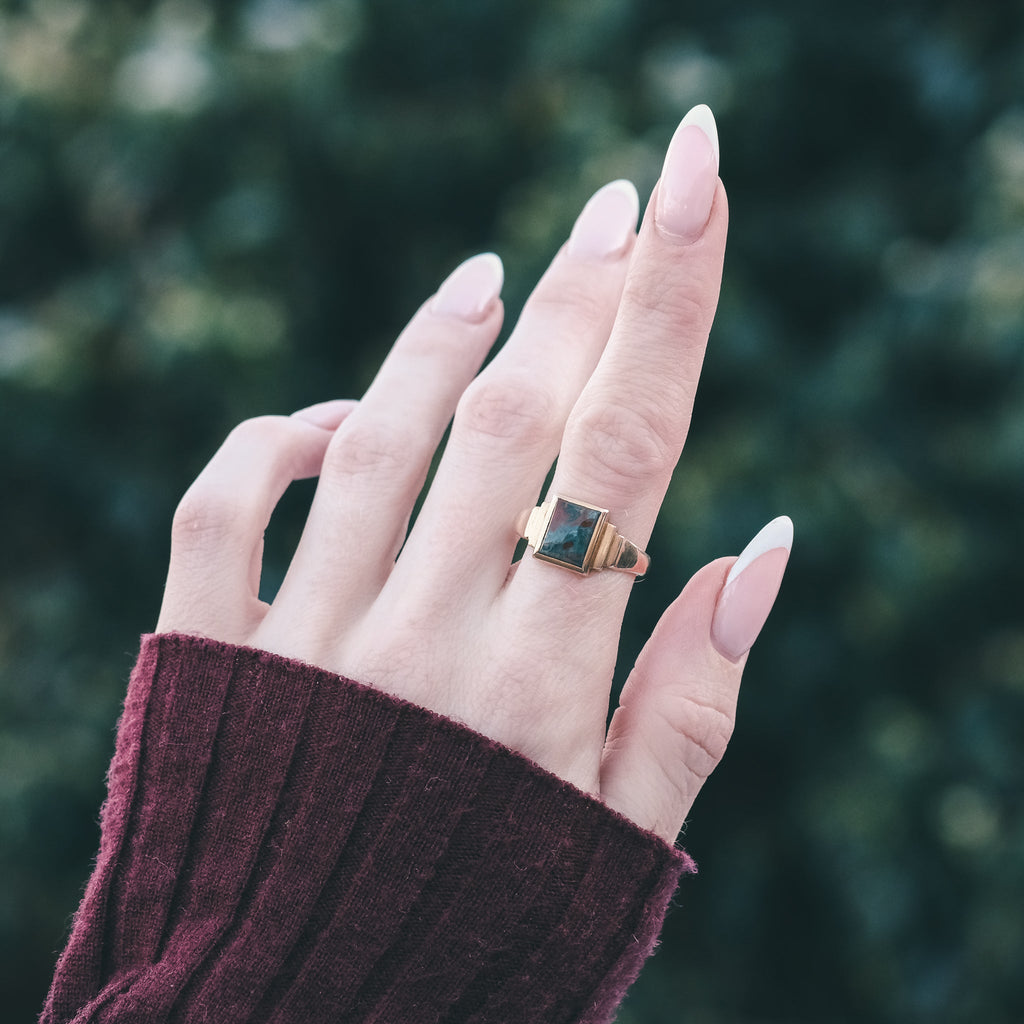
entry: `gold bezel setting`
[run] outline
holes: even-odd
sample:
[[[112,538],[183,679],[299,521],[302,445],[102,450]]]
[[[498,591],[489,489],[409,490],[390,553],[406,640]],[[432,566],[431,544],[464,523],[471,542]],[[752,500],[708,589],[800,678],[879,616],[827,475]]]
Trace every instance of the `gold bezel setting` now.
[[[526,540],[533,557],[585,576],[605,569],[623,571],[639,579],[651,565],[649,555],[623,537],[608,519],[609,510],[589,503],[556,495],[531,509],[522,511],[516,522],[517,533]]]
[[[592,569],[603,531],[607,522],[608,510],[580,501],[558,497],[543,504],[544,515],[538,530],[539,540],[534,546],[534,557],[584,575]]]

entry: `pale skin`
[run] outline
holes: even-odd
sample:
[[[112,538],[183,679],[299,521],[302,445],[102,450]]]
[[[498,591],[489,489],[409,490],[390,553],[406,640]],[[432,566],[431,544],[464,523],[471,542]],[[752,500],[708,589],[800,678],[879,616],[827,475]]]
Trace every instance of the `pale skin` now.
[[[496,359],[479,370],[501,327],[503,310],[497,297],[466,313],[435,297],[415,313],[361,402],[332,401],[292,415],[254,418],[236,428],[186,494],[175,516],[167,587],[157,629],[203,635],[296,658],[433,709],[507,745],[672,843],[702,784],[721,758],[730,737],[746,654],[727,656],[712,640],[712,619],[733,559],[721,558],[698,572],[662,616],[630,675],[609,731],[606,720],[621,621],[634,579],[616,570],[580,576],[527,555],[512,571],[517,515],[538,502],[548,471],[558,457],[552,491],[603,506],[624,536],[645,547],[683,447],[720,285],[728,220],[725,190],[717,177],[717,153],[690,132],[685,168],[667,166],[637,234],[624,213],[607,213],[601,241],[622,243],[597,256],[585,230],[557,253]],[[316,495],[286,578],[271,605],[258,599],[263,534],[277,500],[292,480],[319,475]],[[709,209],[702,227],[683,233],[669,200],[688,188]],[[414,527],[406,540],[407,523],[437,446],[453,416],[450,439]],[[674,196],[659,195],[672,171]]]

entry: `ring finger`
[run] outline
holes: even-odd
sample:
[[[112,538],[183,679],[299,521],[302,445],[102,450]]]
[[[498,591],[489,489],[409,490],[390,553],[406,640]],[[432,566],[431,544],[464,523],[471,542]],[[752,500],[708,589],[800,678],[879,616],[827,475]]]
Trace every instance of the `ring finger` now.
[[[698,108],[682,122],[669,147],[662,175],[642,226],[614,326],[605,351],[568,418],[551,492],[609,510],[608,519],[623,537],[641,548],[645,547],[686,436],[706,344],[717,301],[724,253],[727,218],[725,195],[718,178],[717,142],[713,119],[706,108]],[[558,664],[558,675],[539,683],[551,692],[584,690],[589,703],[604,706],[594,690],[610,688],[620,622],[634,577],[624,572],[606,571],[583,577],[536,558],[525,558],[502,599],[502,612],[516,627],[537,663],[544,664],[543,651],[557,641],[563,650],[578,652],[578,677],[566,688],[562,662],[548,656],[546,664]]]

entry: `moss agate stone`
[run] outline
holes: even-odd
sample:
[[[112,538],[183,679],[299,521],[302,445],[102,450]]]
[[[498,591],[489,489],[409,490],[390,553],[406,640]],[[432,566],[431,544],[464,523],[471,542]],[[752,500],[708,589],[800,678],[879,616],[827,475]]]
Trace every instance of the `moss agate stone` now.
[[[557,498],[544,537],[536,551],[536,555],[562,564],[581,572],[585,571],[586,556],[603,514],[601,510]]]

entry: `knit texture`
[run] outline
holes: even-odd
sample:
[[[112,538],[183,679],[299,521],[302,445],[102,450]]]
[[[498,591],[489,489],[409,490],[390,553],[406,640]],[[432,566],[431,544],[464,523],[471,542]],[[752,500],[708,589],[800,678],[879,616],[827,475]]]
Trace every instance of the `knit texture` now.
[[[679,874],[694,868],[688,857],[524,758],[453,721],[317,668],[247,648],[179,635],[146,636],[131,680],[108,782],[99,855],[41,1018],[42,1024],[209,1022],[220,1024],[435,1024],[596,1024],[607,1022],[653,947]]]

